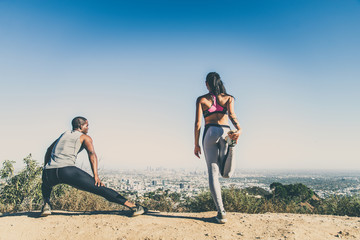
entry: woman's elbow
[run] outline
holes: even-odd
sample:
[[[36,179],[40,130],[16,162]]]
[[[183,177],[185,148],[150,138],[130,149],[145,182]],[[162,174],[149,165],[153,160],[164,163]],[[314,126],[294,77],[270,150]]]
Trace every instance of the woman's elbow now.
[[[201,126],[201,123],[199,122],[195,122],[195,128],[196,130],[200,130]]]

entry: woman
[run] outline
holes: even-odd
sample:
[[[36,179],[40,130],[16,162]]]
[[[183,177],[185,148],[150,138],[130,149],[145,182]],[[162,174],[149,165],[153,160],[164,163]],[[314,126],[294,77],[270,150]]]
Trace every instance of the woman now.
[[[234,111],[234,97],[228,94],[227,93],[218,73],[214,72],[210,72],[206,78],[206,85],[209,93],[202,96],[198,97],[196,104],[195,135],[195,145],[194,154],[200,159],[201,150],[199,142],[202,115],[204,116],[205,124],[205,128],[203,136],[203,147],[208,169],[210,190],[218,212],[216,219],[219,223],[224,223],[227,221],[221,195],[221,189],[218,177],[220,167],[221,172],[223,169],[224,161],[232,159],[227,159],[229,150],[229,145],[225,138],[228,136],[236,143],[241,133],[241,129],[235,114]],[[230,130],[228,123],[229,117],[237,131],[227,134]]]

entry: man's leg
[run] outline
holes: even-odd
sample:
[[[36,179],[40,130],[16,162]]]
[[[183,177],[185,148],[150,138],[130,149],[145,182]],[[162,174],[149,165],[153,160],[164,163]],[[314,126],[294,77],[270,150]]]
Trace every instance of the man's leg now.
[[[50,205],[50,194],[51,196],[52,187],[48,180],[47,175],[45,172],[47,170],[43,170],[42,179],[42,186],[41,186],[44,203],[49,203]]]
[[[76,167],[65,167],[59,169],[59,178],[61,182],[82,190],[99,195],[111,202],[117,203],[125,206],[133,210],[137,206],[133,203],[130,202],[124,197],[117,192],[112,189],[102,186],[96,186],[94,178],[84,171]]]
[[[51,210],[50,197],[53,186],[57,184],[58,182],[56,176],[56,169],[45,170],[44,168],[42,176],[42,186],[41,186],[44,204],[41,211],[41,216],[47,216],[51,214]]]

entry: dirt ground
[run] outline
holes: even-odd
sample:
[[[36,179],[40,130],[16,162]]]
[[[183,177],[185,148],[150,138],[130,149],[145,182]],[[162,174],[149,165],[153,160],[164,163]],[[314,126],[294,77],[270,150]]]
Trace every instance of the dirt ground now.
[[[128,216],[129,212],[106,211],[102,212],[76,212],[54,211],[49,217],[39,217],[39,212],[29,212],[10,214],[5,214],[0,217],[0,240],[21,239],[31,240],[36,239],[84,239],[88,240],[97,239],[144,239],[148,240],[157,239],[269,239],[282,239],[286,240],[293,239],[303,240],[312,239],[317,240],[348,239],[360,239],[360,218],[341,216],[288,214],[277,214],[273,213],[259,214],[228,213],[228,223],[221,225],[214,221],[215,212],[191,213],[171,213],[149,212],[148,214],[132,218]]]

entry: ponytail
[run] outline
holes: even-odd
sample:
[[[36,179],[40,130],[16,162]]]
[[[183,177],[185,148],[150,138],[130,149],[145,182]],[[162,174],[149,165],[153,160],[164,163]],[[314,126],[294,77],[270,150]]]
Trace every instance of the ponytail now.
[[[219,74],[215,72],[210,72],[206,77],[206,82],[209,86],[210,90],[210,93],[215,94],[213,95],[217,96],[222,93],[227,94],[226,91],[226,90],[222,81]]]

